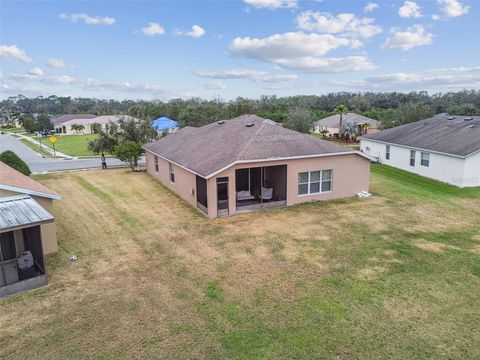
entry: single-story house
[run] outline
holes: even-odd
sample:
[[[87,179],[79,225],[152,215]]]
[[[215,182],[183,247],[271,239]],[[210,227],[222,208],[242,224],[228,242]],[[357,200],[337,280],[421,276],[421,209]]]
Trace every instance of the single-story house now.
[[[122,119],[128,120],[133,119],[137,122],[139,120],[131,116],[121,115],[107,115],[105,116],[97,116],[85,118],[75,118],[55,125],[55,130],[57,134],[74,135],[91,134],[98,133],[100,129],[104,130],[108,129],[108,126],[113,123],[118,123]],[[83,125],[84,128],[80,130],[74,130],[75,125]]]
[[[152,119],[151,127],[155,129],[158,133],[171,133],[176,131],[181,128],[180,124],[176,121],[168,118],[166,117],[160,117],[160,118],[153,120]]]
[[[58,125],[59,124],[64,123],[71,120],[82,119],[91,119],[96,117],[99,115],[89,114],[67,114],[63,115],[59,115],[53,116],[50,119],[54,126]]]
[[[359,135],[370,133],[370,134],[375,133],[379,131],[380,121],[366,117],[355,113],[348,112],[343,115],[342,120],[344,124],[347,123],[353,123],[357,124],[359,131]],[[317,121],[313,124],[313,130],[315,133],[319,133],[323,130],[329,131],[328,132],[327,136],[332,137],[338,137],[340,129],[340,114],[336,114],[323,118]]]
[[[1,162],[0,163],[0,297],[36,288],[47,284],[47,275],[45,259],[45,255],[57,251],[57,242],[56,229],[52,213],[54,200],[62,198],[58,194]]]
[[[145,145],[147,169],[148,173],[172,190],[193,206],[198,208],[210,217],[222,216],[274,207],[287,206],[313,200],[324,200],[351,197],[362,191],[368,191],[369,187],[370,161],[363,154],[348,147],[341,146],[284,128],[272,121],[253,115],[245,115],[229,120],[215,122],[199,128],[185,127],[172,134]]]
[[[431,118],[384,130],[375,134],[369,134],[361,137],[360,143],[361,151],[382,163],[386,164],[430,178],[461,187],[473,187],[480,186],[480,116],[457,116],[445,114],[440,114]]]

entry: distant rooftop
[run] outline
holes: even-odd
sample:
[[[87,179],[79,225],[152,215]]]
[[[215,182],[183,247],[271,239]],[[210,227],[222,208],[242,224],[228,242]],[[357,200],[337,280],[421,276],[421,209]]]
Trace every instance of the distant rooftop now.
[[[364,123],[368,123],[371,128],[379,128],[380,122],[374,119],[369,118],[352,112],[348,112],[343,115],[343,121],[346,123],[352,123],[356,122],[357,124]],[[340,114],[335,114],[330,116],[323,118],[315,122],[314,125],[317,125],[325,127],[338,127],[340,120]]]
[[[480,116],[464,116],[444,114],[440,114],[431,118],[415,122],[384,130],[374,134],[363,135],[361,139],[371,140],[417,148],[464,157],[480,151]]]
[[[71,120],[78,119],[91,119],[96,117],[99,115],[89,114],[68,114],[64,115],[60,115],[54,116],[50,119],[54,125],[57,125]]]
[[[128,120],[133,119],[137,121],[138,119],[135,118],[127,115],[107,115],[105,116],[95,116],[88,118],[78,118],[69,120],[57,125],[58,126],[63,126],[76,124],[80,125],[95,124],[107,124],[111,122],[115,123],[122,119]]]
[[[219,121],[199,128],[185,127],[176,132],[144,146],[145,149],[166,159],[186,168],[199,175],[207,178],[219,171],[237,162],[246,162],[256,160],[272,160],[284,158],[306,157],[340,153],[355,153],[352,149],[291,130],[283,128],[273,121],[253,115],[244,115],[233,119]]]

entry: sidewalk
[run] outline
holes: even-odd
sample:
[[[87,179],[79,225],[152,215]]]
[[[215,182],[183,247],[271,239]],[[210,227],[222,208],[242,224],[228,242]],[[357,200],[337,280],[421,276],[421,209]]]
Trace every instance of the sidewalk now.
[[[53,157],[54,153],[53,149],[46,145],[40,143],[39,141],[32,137],[21,134],[9,132],[5,132],[11,136],[19,137],[17,138],[22,139],[24,139],[40,147],[44,150],[48,152],[49,152]],[[73,157],[60,152],[57,150],[55,150],[55,155],[56,157],[65,158],[75,158]],[[48,142],[48,139],[44,140]]]

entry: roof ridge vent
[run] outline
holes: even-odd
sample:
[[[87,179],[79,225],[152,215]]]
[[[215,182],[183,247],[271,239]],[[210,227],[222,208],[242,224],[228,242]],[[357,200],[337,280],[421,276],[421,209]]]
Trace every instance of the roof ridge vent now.
[[[450,120],[454,120],[455,118],[455,116],[448,116],[447,119]]]
[[[473,117],[466,117],[465,116],[464,121],[469,121],[473,120]]]

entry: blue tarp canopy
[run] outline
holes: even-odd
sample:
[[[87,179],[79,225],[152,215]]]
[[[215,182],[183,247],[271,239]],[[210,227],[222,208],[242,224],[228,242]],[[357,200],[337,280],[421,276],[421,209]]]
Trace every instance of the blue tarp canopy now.
[[[177,121],[170,119],[166,117],[160,117],[160,118],[153,120],[150,126],[158,131],[167,131],[170,129],[179,128],[181,127]]]

